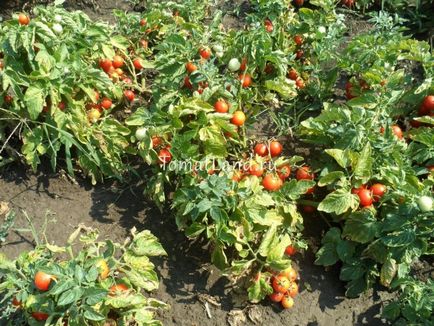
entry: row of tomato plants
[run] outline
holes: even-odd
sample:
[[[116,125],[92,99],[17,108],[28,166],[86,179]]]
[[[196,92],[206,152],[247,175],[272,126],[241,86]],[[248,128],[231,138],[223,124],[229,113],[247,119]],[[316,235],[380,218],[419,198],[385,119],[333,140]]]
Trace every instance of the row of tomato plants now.
[[[170,14],[157,5],[143,16],[117,13],[120,36],[111,34],[107,27],[91,23],[81,14],[39,9],[47,28],[36,23],[30,34],[51,28],[63,36],[64,29],[53,27],[66,17],[75,17],[74,24],[83,24],[65,35],[76,48],[68,49],[81,67],[94,74],[93,78],[84,80],[91,85],[77,87],[77,80],[83,81],[82,75],[73,75],[70,88],[63,86],[67,112],[53,99],[58,89],[51,84],[30,92],[25,80],[12,79],[14,96],[7,114],[17,114],[24,128],[29,128],[27,116],[34,120],[27,133],[41,138],[25,138],[23,150],[28,160],[36,165],[40,154],[50,153],[53,166],[62,143],[68,168],[73,173],[72,157],[77,157],[81,167],[95,178],[104,175],[120,175],[131,167],[124,164],[127,158],[138,154],[151,168],[144,171],[148,181],[146,192],[161,205],[166,202],[166,188],[175,189],[172,204],[178,225],[191,239],[200,237],[210,242],[212,262],[241,284],[247,284],[250,300],[257,302],[267,295],[289,308],[298,289],[289,257],[307,246],[301,237],[302,219],[299,207],[313,216],[326,213],[335,225],[323,239],[323,246],[318,253],[317,263],[330,266],[340,260],[344,262],[341,278],[349,283],[347,295],[356,296],[373,284],[377,276],[386,287],[406,276],[413,259],[431,251],[432,176],[418,182],[432,158],[431,128],[424,126],[410,131],[411,142],[408,146],[396,139],[391,130],[401,137],[397,126],[389,128],[401,113],[401,123],[407,123],[406,117],[431,89],[432,58],[426,45],[404,37],[389,18],[380,16],[372,18],[378,27],[350,42],[343,55],[336,52],[345,29],[341,16],[335,14],[333,1],[311,2],[317,9],[287,9],[284,0],[267,3],[251,1],[255,11],[246,17],[247,29],[240,31],[226,30],[221,24],[221,16],[217,13],[209,25],[203,25],[204,16],[181,5],[174,5]],[[301,163],[303,158],[281,156],[283,145],[275,139],[253,139],[247,128],[268,114],[283,130],[296,125],[297,117],[309,102],[311,108],[324,107],[321,114],[302,123],[296,130],[298,135],[322,149],[310,167]],[[21,77],[36,65],[53,73],[61,64],[52,61],[71,59],[51,52],[61,45],[54,39],[45,38],[50,44],[48,54],[40,55],[42,46],[21,48],[23,58],[33,64],[20,67]],[[16,53],[13,35],[24,36],[32,21],[12,22],[5,39],[11,49],[4,59],[8,80],[12,74],[8,67]],[[424,66],[426,81],[416,90],[411,79],[395,67],[404,59],[420,62]],[[353,76],[346,88],[348,102],[340,106],[329,101],[341,71]],[[131,108],[131,89],[135,89],[145,102],[152,98],[151,107]],[[169,168],[171,163],[191,160],[192,169]],[[222,167],[228,162],[243,162],[245,167],[229,171]],[[156,79],[147,80],[142,68],[157,68]],[[43,116],[45,94],[50,94],[51,113]],[[430,124],[433,119],[425,117],[410,120],[414,124]],[[87,132],[85,137],[72,119],[76,114]],[[419,113],[430,116],[429,96]],[[410,234],[400,234],[401,227],[409,225]],[[64,84],[67,80],[63,74],[57,82]],[[378,247],[367,249],[374,239]],[[52,120],[64,123],[53,128]],[[106,83],[95,84],[95,76]],[[338,66],[327,68],[334,59]],[[71,147],[79,153],[71,155]],[[398,183],[409,180],[403,187]],[[96,96],[103,90],[103,98]],[[390,112],[400,106],[399,112]]]

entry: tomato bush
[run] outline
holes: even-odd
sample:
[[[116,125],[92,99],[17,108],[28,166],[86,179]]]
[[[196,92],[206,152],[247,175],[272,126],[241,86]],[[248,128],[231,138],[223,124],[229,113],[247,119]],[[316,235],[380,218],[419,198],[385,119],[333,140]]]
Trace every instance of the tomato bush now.
[[[251,0],[247,13],[236,7],[233,14],[239,18],[239,26],[225,26],[224,13],[209,1],[188,0],[181,2],[165,1],[147,4],[143,13],[114,11],[116,22],[114,26],[92,21],[83,13],[66,11],[57,6],[34,9],[31,15],[22,13],[0,27],[0,81],[0,139],[7,154],[0,157],[0,166],[21,157],[36,170],[42,156],[48,156],[54,169],[62,160],[71,176],[79,168],[95,182],[105,177],[125,178],[130,175],[141,177],[145,184],[144,194],[162,209],[170,205],[178,227],[189,238],[205,242],[211,253],[211,261],[235,283],[247,287],[250,301],[257,302],[269,295],[272,302],[280,302],[284,308],[292,308],[298,288],[294,274],[285,274],[297,254],[308,247],[303,236],[303,213],[310,218],[321,216],[330,224],[316,253],[316,264],[327,266],[342,263],[340,278],[347,283],[347,295],[355,298],[378,281],[384,286],[395,290],[410,273],[412,263],[421,256],[433,254],[432,235],[434,143],[433,128],[434,65],[430,45],[403,34],[404,19],[384,11],[367,13],[367,30],[351,36],[346,13],[354,9],[368,10],[375,2],[370,0],[324,1]],[[133,280],[117,283],[110,276],[110,259],[107,266],[99,260],[101,282],[109,297],[135,291],[139,286]],[[394,3],[382,2],[383,7],[408,16],[415,9],[414,23],[424,20],[421,11],[425,4],[415,6],[404,0]],[[53,315],[57,297],[25,313],[39,319],[65,315]],[[45,267],[44,272],[56,278],[48,278],[48,294],[55,289],[64,272]],[[287,278],[290,284],[283,294],[273,288],[274,279],[281,276]]]
[[[39,321],[46,321],[46,325],[94,325],[112,320],[125,324],[133,322],[138,325],[160,324],[154,318],[155,308],[166,308],[163,302],[143,295],[142,291],[151,291],[157,288],[159,283],[154,266],[148,257],[166,255],[164,250],[153,235],[148,231],[137,232],[135,229],[131,230],[130,238],[121,244],[110,241],[98,242],[98,231],[80,225],[68,240],[68,244],[64,247],[48,244],[40,244],[32,251],[23,253],[14,261],[8,260],[4,255],[0,255],[0,288],[1,306],[0,311],[2,320],[8,320],[7,325],[16,325],[23,321],[31,325],[40,325]],[[76,253],[73,248],[77,243],[77,237],[81,247]]]

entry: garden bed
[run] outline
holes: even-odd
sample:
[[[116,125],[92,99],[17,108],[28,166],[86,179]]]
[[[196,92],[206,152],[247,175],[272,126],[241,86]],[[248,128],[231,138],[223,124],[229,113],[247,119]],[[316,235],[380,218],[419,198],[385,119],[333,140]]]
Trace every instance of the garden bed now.
[[[38,232],[46,225],[45,232],[48,242],[58,245],[65,244],[69,236],[80,223],[98,229],[102,240],[108,239],[122,243],[134,226],[139,230],[148,229],[158,238],[168,255],[152,258],[160,279],[160,288],[152,292],[152,297],[167,303],[171,308],[157,312],[157,319],[162,321],[164,325],[198,326],[207,325],[279,325],[382,325],[387,323],[380,312],[388,301],[397,295],[378,285],[354,299],[345,298],[345,285],[339,278],[341,263],[326,268],[314,264],[315,254],[321,245],[321,240],[329,226],[327,221],[317,213],[303,215],[304,226],[303,237],[309,243],[309,249],[299,252],[291,259],[300,276],[300,291],[293,309],[284,310],[267,300],[257,304],[248,303],[246,292],[235,288],[221,272],[210,263],[210,248],[200,240],[190,241],[178,230],[172,211],[166,206],[162,212],[143,195],[143,186],[147,181],[133,181],[130,186],[113,180],[94,185],[88,180],[78,175],[74,180],[64,171],[53,173],[48,160],[44,160],[36,173],[16,162],[3,169],[0,175],[0,202],[5,202],[18,213],[13,229],[0,251],[10,258],[15,258],[24,251],[32,249],[34,245],[31,233],[22,230],[29,226],[25,213],[30,217]],[[115,0],[106,1],[94,0],[90,5],[82,1],[65,1],[65,7],[69,10],[82,10],[93,19],[113,22],[112,10],[133,10],[125,1]],[[291,129],[279,138],[284,146],[285,154],[312,157],[319,149],[314,145],[308,145],[293,137]],[[418,278],[423,280],[434,277],[434,262],[423,256],[413,267]],[[275,124],[266,118],[251,129],[249,135],[252,139],[273,136]],[[4,19],[24,6],[27,10],[37,2],[7,1],[0,11]],[[347,16],[347,23],[351,26],[348,41],[360,33],[368,31],[372,26],[358,16],[358,24],[352,23],[354,16]],[[228,14],[224,19],[227,28],[241,25],[239,21]],[[344,102],[343,91],[333,94],[338,103]],[[240,5],[241,10],[248,10],[246,2],[238,1],[233,6]],[[338,84],[344,88],[348,78],[342,75]],[[421,74],[417,66],[414,75],[417,80]],[[309,112],[303,117],[316,116],[317,112]]]

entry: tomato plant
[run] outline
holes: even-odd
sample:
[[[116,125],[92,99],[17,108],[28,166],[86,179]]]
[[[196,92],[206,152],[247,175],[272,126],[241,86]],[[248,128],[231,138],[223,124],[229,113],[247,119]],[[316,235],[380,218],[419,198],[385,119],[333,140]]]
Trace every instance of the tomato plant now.
[[[68,240],[68,244],[64,247],[48,244],[40,244],[32,251],[23,253],[14,261],[8,260],[4,255],[0,255],[0,279],[2,303],[0,311],[2,318],[8,318],[8,325],[16,325],[21,319],[32,325],[36,325],[35,321],[46,321],[47,324],[92,325],[103,322],[109,322],[115,318],[117,323],[128,323],[133,322],[138,325],[160,324],[154,318],[154,309],[167,307],[163,302],[143,295],[142,291],[152,291],[158,287],[158,278],[149,257],[167,254],[150,231],[137,232],[134,228],[125,244],[114,243],[109,240],[102,242],[97,242],[98,234],[96,230],[80,225]],[[81,247],[80,252],[74,252],[73,248],[78,237]]]

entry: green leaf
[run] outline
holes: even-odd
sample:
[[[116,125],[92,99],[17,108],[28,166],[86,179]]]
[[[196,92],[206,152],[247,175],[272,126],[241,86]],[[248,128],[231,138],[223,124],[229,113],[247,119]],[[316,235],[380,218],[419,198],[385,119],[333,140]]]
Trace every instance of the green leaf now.
[[[325,243],[318,251],[317,250],[315,263],[316,265],[329,266],[334,265],[339,259],[338,253],[337,253],[336,249],[336,245],[333,243],[327,242],[329,243]]]
[[[368,289],[368,284],[364,277],[360,277],[362,278],[355,279],[351,281],[347,284],[346,296],[350,298],[355,298],[359,296],[365,291]]]
[[[222,245],[221,245],[217,243],[212,253],[211,260],[214,265],[221,270],[224,270],[228,265],[228,260],[224,251]]]
[[[293,200],[299,199],[301,195],[307,194],[305,193],[316,184],[314,181],[306,180],[302,180],[298,181],[292,178],[289,182],[285,182],[283,186],[280,191],[286,196]]]
[[[249,300],[253,303],[257,303],[263,300],[265,297],[273,292],[273,290],[270,285],[268,281],[267,283],[262,277],[257,281],[253,282],[253,283],[248,289],[248,294]]]
[[[83,298],[87,304],[91,306],[95,305],[100,302],[101,302],[107,297],[108,291],[104,289],[100,288],[92,287],[86,289],[83,295]]]
[[[42,111],[44,103],[44,99],[45,97],[44,92],[42,88],[41,88],[37,84],[29,86],[24,96],[24,102],[27,108],[29,115],[31,119],[36,120]]]
[[[345,262],[351,258],[354,255],[355,251],[355,244],[349,241],[343,240],[338,243],[336,247],[336,251],[341,261]]]
[[[93,321],[102,321],[106,319],[106,316],[103,315],[95,310],[91,307],[87,306],[84,306],[85,311],[84,312],[83,316],[87,319]]]
[[[414,229],[408,229],[408,228],[401,231],[392,233],[386,236],[381,238],[382,241],[386,246],[391,247],[397,247],[408,246],[414,242],[416,238],[416,235]]]
[[[137,255],[142,256],[146,255],[147,256],[156,256],[167,255],[167,254],[158,240],[149,230],[145,230],[135,235],[134,239],[131,246],[131,250]]]
[[[49,294],[54,296],[62,293],[73,288],[75,284],[73,281],[69,280],[61,282],[56,282],[54,286],[49,290]]]
[[[348,237],[350,240],[361,243],[366,243],[370,242],[375,239],[379,231],[379,224],[371,211],[367,209],[363,209],[365,210],[355,212],[351,214],[345,222],[342,234],[343,237]]]
[[[140,270],[142,271],[128,270],[130,271],[125,271],[125,274],[128,279],[134,286],[145,289],[147,291],[152,291],[158,288],[159,283],[157,274],[152,270]]]
[[[65,306],[77,301],[81,298],[84,292],[83,288],[76,287],[72,289],[62,293],[59,297],[58,302],[57,300],[57,305],[61,306]]]
[[[326,149],[325,152],[336,160],[336,161],[342,168],[346,168],[350,163],[350,160],[347,153],[345,151],[338,149]]]
[[[264,235],[261,243],[259,247],[258,252],[261,256],[266,257],[267,257],[271,246],[275,244],[276,240],[276,236],[277,226],[276,224],[272,224]]]
[[[279,80],[266,80],[265,85],[266,89],[277,92],[283,99],[292,99],[296,97],[297,95],[297,91],[294,83],[290,83],[285,79],[281,79]]]
[[[125,252],[125,253],[122,257],[126,264],[127,264],[133,269],[137,271],[152,270],[154,267],[154,265],[147,256],[143,255],[135,255],[133,251],[129,250]]]
[[[328,243],[328,242],[336,244],[343,240],[341,240],[341,233],[340,229],[336,227],[331,227],[324,236],[321,241],[322,244]]]
[[[348,281],[355,280],[361,278],[362,278],[366,271],[366,270],[362,263],[358,261],[354,262],[350,263],[352,264],[344,264],[340,272],[340,276],[339,276],[342,281]]]
[[[210,210],[210,215],[216,224],[217,223],[223,223],[229,220],[229,219],[228,215],[226,211],[218,207],[212,207]]]
[[[343,189],[339,189],[327,195],[325,199],[318,205],[318,210],[328,213],[334,213],[339,215],[344,213],[351,209],[351,210],[355,210],[358,206],[359,202],[358,204],[357,196],[348,192]]]
[[[393,258],[389,257],[383,265],[380,272],[380,282],[383,286],[388,287],[389,287],[397,272],[397,266],[396,262]]]
[[[269,249],[267,258],[267,262],[269,263],[274,261],[278,261],[282,259],[284,255],[285,251],[285,250],[292,242],[289,235],[288,234],[284,234],[283,236],[277,238],[277,243],[270,248]]]
[[[392,302],[383,308],[382,313],[382,317],[386,318],[389,320],[393,321],[397,319],[401,314],[400,306],[398,302]]]
[[[106,302],[106,305],[110,306],[116,309],[122,309],[132,307],[143,307],[147,305],[147,300],[143,295],[134,293],[127,293],[129,294],[124,294],[107,298]]]
[[[318,183],[318,186],[322,187],[328,185],[329,185],[344,177],[346,175],[341,171],[333,171],[322,177],[320,179]]]
[[[371,179],[372,173],[372,168],[373,160],[372,149],[370,143],[368,142],[360,154],[356,164],[353,167],[354,175],[358,177],[365,182],[369,181]]]

